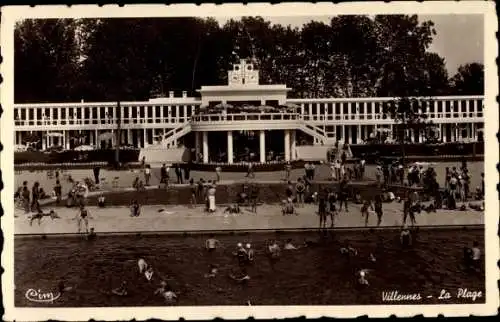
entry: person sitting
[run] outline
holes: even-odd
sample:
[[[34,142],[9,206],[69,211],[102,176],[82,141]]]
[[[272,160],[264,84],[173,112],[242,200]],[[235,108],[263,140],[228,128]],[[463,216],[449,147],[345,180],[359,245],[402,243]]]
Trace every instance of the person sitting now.
[[[151,281],[152,278],[154,273],[152,266],[148,266],[144,274],[147,280],[150,281]]]
[[[297,214],[295,211],[295,209],[292,198],[288,197],[287,200],[283,201],[282,210],[282,214],[285,215],[290,215]]]
[[[358,251],[354,248],[348,243],[346,243],[346,245],[344,247],[340,248],[340,253],[346,257],[356,256],[358,255]]]
[[[235,205],[229,205],[224,211],[224,213],[228,213],[227,212],[231,214],[239,214],[241,212],[238,204],[233,204]]]
[[[98,207],[103,208],[105,207],[105,196],[102,195],[98,197]]]
[[[50,198],[50,196],[46,194],[43,188],[40,188],[39,191],[39,199],[45,199]]]

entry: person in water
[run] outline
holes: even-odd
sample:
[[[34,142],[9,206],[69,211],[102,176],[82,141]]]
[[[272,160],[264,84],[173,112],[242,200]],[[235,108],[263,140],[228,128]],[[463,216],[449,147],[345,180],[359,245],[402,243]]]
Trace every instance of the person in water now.
[[[208,273],[204,275],[206,279],[207,278],[212,278],[216,277],[218,273],[218,269],[216,265],[212,264],[210,264]]]
[[[112,294],[119,296],[127,296],[128,294],[127,286],[127,282],[125,281],[124,280],[120,286],[121,287],[116,288],[111,291]]]
[[[269,256],[273,259],[276,259],[280,257],[280,253],[281,251],[278,243],[274,240],[268,244],[268,252]]]
[[[411,233],[407,226],[405,225],[402,230],[400,234],[400,241],[402,246],[405,247],[410,247],[412,244],[412,238]]]
[[[358,271],[357,274],[358,280],[357,278],[358,284],[359,286],[368,287],[369,285],[369,281],[368,283],[367,277],[369,270],[365,269],[362,269]]]
[[[236,276],[232,274],[229,275],[230,278],[235,281],[242,284],[247,284],[250,279],[250,277],[247,272],[245,268],[243,268],[238,276]]]
[[[97,236],[95,232],[95,229],[92,227],[91,226],[89,233],[87,235],[87,240],[95,240]]]
[[[287,239],[286,243],[285,243],[283,248],[285,249],[283,250],[296,250],[300,248],[301,247],[296,247],[294,244],[293,246],[292,239]]]
[[[171,287],[164,281],[162,281],[159,288],[155,291],[154,295],[159,295],[163,297],[167,304],[173,304],[177,301],[178,297],[177,296]]]
[[[150,281],[152,280],[154,272],[152,266],[148,266],[144,274],[147,280]]]
[[[215,238],[213,234],[212,233],[208,239],[207,239],[205,243],[205,247],[209,253],[211,253],[215,251],[218,246],[220,246],[220,242],[216,239]]]
[[[246,264],[248,258],[248,254],[242,243],[238,243],[237,245],[237,249],[233,254],[237,257],[239,265],[242,266]]]
[[[248,243],[246,244],[247,252],[247,263],[252,263],[254,259],[254,250],[252,248],[250,243]]]

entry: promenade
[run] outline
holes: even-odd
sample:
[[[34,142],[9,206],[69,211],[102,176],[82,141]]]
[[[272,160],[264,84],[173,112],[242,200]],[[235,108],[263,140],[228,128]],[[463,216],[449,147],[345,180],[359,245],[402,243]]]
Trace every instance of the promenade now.
[[[165,206],[161,205],[142,206],[141,217],[130,217],[130,211],[128,207],[101,208],[93,207],[88,208],[92,217],[89,221],[89,227],[94,227],[97,233],[169,232],[190,231],[216,231],[225,230],[229,231],[244,230],[297,230],[318,228],[320,218],[316,215],[317,205],[306,205],[302,208],[298,208],[298,215],[282,216],[280,205],[263,205],[258,207],[257,214],[252,213],[246,208],[242,208],[242,213],[236,215],[225,213],[223,208],[219,208],[214,214],[205,213],[201,207],[194,208],[178,205]],[[69,234],[77,232],[77,223],[74,219],[78,212],[78,208],[57,208],[57,213],[62,218],[53,220],[45,216],[39,226],[36,220],[30,227],[28,216],[20,210],[16,210],[15,227],[15,235],[46,234]],[[463,226],[484,224],[484,212],[472,211],[458,211],[440,210],[435,213],[429,213],[423,212],[416,217],[418,226],[443,226],[454,225]],[[335,228],[364,228],[364,220],[360,212],[360,205],[350,204],[348,212],[342,211],[336,219]],[[381,227],[393,227],[402,225],[402,203],[397,203],[384,204],[384,214]],[[371,215],[368,227],[376,227],[377,220],[375,215]]]

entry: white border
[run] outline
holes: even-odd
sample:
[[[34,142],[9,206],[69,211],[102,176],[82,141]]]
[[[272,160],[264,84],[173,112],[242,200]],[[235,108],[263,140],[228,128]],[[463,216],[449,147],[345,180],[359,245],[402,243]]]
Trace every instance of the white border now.
[[[497,138],[499,109],[495,99],[498,92],[497,68],[495,61],[498,51],[495,33],[498,28],[494,3],[471,1],[465,2],[431,1],[422,3],[412,2],[384,3],[380,2],[329,4],[291,3],[275,5],[263,4],[250,4],[245,6],[237,4],[219,5],[129,5],[121,8],[116,5],[99,6],[68,6],[2,7],[1,39],[3,62],[1,69],[4,82],[1,86],[1,101],[4,111],[1,121],[0,136],[4,149],[1,155],[1,161],[4,189],[1,194],[4,213],[1,224],[5,239],[2,261],[5,271],[2,277],[2,287],[5,311],[4,320],[43,320],[52,319],[73,321],[93,319],[100,320],[126,320],[134,318],[141,320],[152,318],[171,319],[209,319],[217,317],[228,319],[239,319],[251,316],[258,318],[286,318],[304,316],[309,318],[330,317],[354,317],[365,315],[372,317],[387,317],[393,314],[402,317],[418,315],[433,316],[440,314],[446,316],[495,315],[499,306],[499,294],[497,286],[499,272],[496,262],[500,257],[497,234],[499,201],[496,188],[499,178],[496,168],[499,152]],[[485,100],[485,135],[487,156],[485,160],[486,195],[486,241],[485,245],[486,261],[486,304],[462,305],[402,305],[386,306],[382,305],[366,306],[298,306],[225,307],[221,306],[205,307],[179,307],[75,308],[15,308],[13,297],[13,201],[11,197],[14,193],[13,147],[9,142],[14,142],[13,132],[9,130],[13,125],[13,33],[15,21],[25,18],[139,17],[210,16],[228,17],[247,16],[320,16],[344,14],[388,14],[392,13],[421,14],[484,14],[485,36],[484,59],[486,83]]]

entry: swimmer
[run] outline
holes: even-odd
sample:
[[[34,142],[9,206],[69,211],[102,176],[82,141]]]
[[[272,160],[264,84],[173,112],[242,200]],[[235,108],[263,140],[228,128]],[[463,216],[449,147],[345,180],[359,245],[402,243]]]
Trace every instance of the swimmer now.
[[[210,264],[209,268],[209,272],[203,276],[206,278],[212,278],[216,277],[218,273],[218,269],[216,265],[212,264]]]
[[[268,254],[269,254],[271,258],[278,258],[280,255],[280,251],[281,251],[279,246],[275,240],[272,240],[268,245]]]
[[[144,274],[147,280],[150,281],[151,281],[152,278],[154,273],[152,266],[148,266]]]
[[[408,225],[404,225],[402,230],[400,234],[400,241],[402,246],[404,247],[408,247],[412,245],[412,238],[411,233],[407,226]]]
[[[123,281],[120,287],[116,288],[111,291],[112,294],[119,296],[126,296],[128,295],[127,286],[127,282],[125,281]]]
[[[243,268],[240,275],[238,276],[237,276],[230,274],[229,277],[233,280],[239,283],[245,284],[250,280],[250,276],[247,273],[246,269]]]
[[[140,258],[137,263],[138,263],[139,273],[141,274],[147,270],[148,266],[147,262],[142,258]]]
[[[216,239],[215,239],[213,234],[212,233],[208,239],[207,239],[205,243],[205,247],[208,251],[209,252],[214,252],[219,245],[220,247],[220,242]]]
[[[301,247],[296,247],[294,244],[293,246],[292,239],[287,239],[287,240],[284,246],[284,250],[296,250],[300,248]]]
[[[365,269],[360,269],[356,274],[358,278],[358,284],[361,286],[369,286],[369,283],[366,277],[369,274],[367,273],[371,270]]]
[[[171,287],[164,281],[162,281],[160,285],[160,288],[157,289],[154,294],[157,295],[161,295],[167,303],[168,304],[172,304],[176,302],[177,300],[177,296],[173,291]]]
[[[369,258],[370,262],[374,263],[375,261],[376,263],[376,259],[374,255],[372,254],[374,253],[370,253]]]
[[[73,290],[73,287],[69,286],[66,286],[64,282],[65,281],[60,281],[58,284],[58,290],[61,294],[65,292],[68,292]]]
[[[247,261],[249,262],[253,262],[254,258],[254,251],[251,247],[251,244],[249,243],[246,244],[247,252]]]
[[[352,247],[347,243],[346,242],[346,246],[340,248],[340,253],[345,256],[348,257],[352,256],[356,256],[358,255],[358,251],[354,248]]]
[[[93,227],[91,227],[89,233],[87,235],[87,240],[94,240],[97,236],[95,232]]]
[[[235,255],[238,259],[238,261],[240,265],[244,265],[246,262],[248,258],[248,254],[242,243],[238,243],[237,246],[237,250],[232,254]]]

